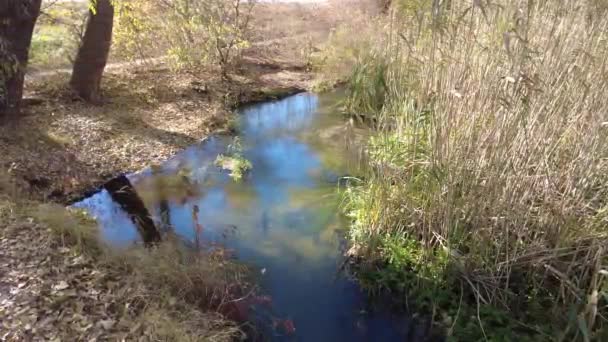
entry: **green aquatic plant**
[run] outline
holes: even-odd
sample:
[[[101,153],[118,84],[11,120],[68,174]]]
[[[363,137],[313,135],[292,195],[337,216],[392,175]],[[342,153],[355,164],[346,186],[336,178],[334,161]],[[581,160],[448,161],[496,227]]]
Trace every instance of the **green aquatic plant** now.
[[[246,173],[252,169],[252,165],[250,161],[243,157],[242,152],[242,146],[239,137],[235,137],[232,143],[228,147],[227,155],[221,154],[217,157],[215,161],[215,165],[225,170],[230,171],[230,177],[234,179],[232,180],[239,181],[247,174]]]
[[[215,164],[223,169],[230,171],[230,176],[236,181],[240,181],[244,176],[252,167],[251,162],[239,155],[226,156],[224,155],[219,155],[216,159]]]

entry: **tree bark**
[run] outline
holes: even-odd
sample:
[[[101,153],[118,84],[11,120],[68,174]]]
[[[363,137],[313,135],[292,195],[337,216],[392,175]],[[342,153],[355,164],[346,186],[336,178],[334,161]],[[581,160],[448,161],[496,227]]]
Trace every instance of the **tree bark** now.
[[[0,0],[0,118],[7,119],[15,116],[19,113],[23,91],[25,71],[27,66],[29,55],[29,50],[32,38],[34,27],[40,12],[41,0]]]
[[[101,100],[99,91],[103,74],[109,54],[111,45],[114,13],[114,9],[110,0],[97,0],[95,13],[90,11],[84,36],[76,57],[70,82],[70,85],[77,95],[87,102],[97,103]]]

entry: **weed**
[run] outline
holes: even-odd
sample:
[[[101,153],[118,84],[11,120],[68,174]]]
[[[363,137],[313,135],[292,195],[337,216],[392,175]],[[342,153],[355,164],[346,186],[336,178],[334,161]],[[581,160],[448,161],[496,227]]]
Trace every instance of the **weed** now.
[[[240,181],[252,167],[251,162],[242,156],[242,148],[239,140],[237,136],[229,147],[228,150],[228,155],[221,154],[216,158],[215,163],[217,166],[230,171],[230,176],[236,181]]]
[[[252,167],[251,163],[246,159],[242,158],[241,156],[235,155],[231,156],[219,155],[215,161],[216,165],[222,168],[231,172],[230,175],[235,181],[240,181],[243,177]]]
[[[96,222],[89,217],[83,210],[77,209],[67,209],[59,205],[53,204],[40,204],[31,212],[38,221],[43,223],[50,228],[61,240],[64,244],[73,246],[79,253],[88,253],[94,255],[99,255],[103,246],[97,241],[99,240],[97,226]]]

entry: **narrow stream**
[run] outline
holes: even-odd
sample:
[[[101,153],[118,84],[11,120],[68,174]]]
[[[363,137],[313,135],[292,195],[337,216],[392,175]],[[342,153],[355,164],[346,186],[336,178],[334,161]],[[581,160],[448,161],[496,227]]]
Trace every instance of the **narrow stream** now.
[[[261,290],[272,298],[272,312],[276,317],[292,320],[296,332],[287,337],[278,333],[266,338],[277,341],[418,341],[424,332],[408,318],[370,310],[365,296],[355,283],[338,272],[342,257],[343,236],[349,222],[339,214],[338,186],[342,176],[357,174],[360,141],[365,137],[365,131],[354,128],[336,114],[337,95],[298,94],[279,101],[250,106],[242,110],[238,139],[245,158],[251,161],[253,168],[241,182],[236,182],[214,164],[217,156],[234,144],[234,138],[217,137],[187,149],[154,171],[154,175],[173,175],[184,181],[162,196],[168,199],[164,207],[169,209],[166,218],[178,234],[193,242],[195,235],[194,216],[203,227],[201,241],[216,242],[235,250],[238,258],[254,265],[260,270]],[[105,238],[112,243],[127,245],[138,239],[137,231],[128,216],[112,200],[107,192],[103,191],[76,204],[90,211],[98,220]],[[156,190],[152,169],[128,176],[153,214],[159,217],[159,204],[152,199]],[[193,215],[196,206],[199,215]]]

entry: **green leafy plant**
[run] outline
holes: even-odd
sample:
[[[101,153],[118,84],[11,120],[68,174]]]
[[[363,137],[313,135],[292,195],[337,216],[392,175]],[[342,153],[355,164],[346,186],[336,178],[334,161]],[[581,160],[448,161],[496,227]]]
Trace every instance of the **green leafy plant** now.
[[[217,166],[230,171],[230,176],[236,181],[240,181],[246,174],[246,173],[252,169],[252,165],[250,161],[246,159],[242,156],[242,147],[239,138],[235,136],[233,143],[229,145],[228,150],[228,155],[221,154],[216,158],[215,163]]]
[[[157,0],[151,1],[135,0],[119,5],[116,33],[116,44],[124,49],[123,53],[128,57],[133,57],[158,54],[159,47],[169,58],[173,66],[178,69],[191,68],[212,64],[219,65],[224,77],[236,59],[240,58],[241,51],[249,46],[248,36],[250,29],[250,22],[255,1],[191,0],[181,0],[175,1]],[[151,42],[158,52],[149,51]]]

